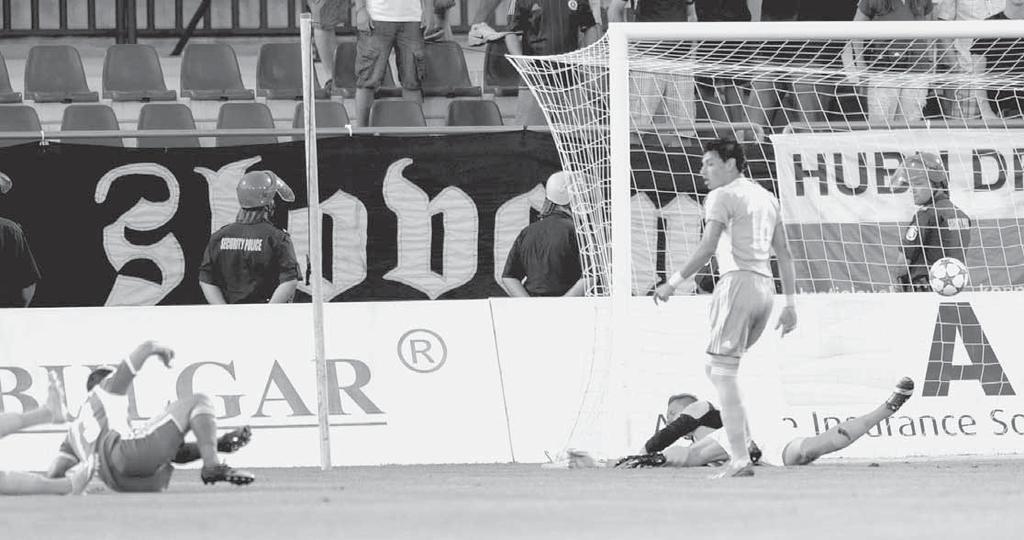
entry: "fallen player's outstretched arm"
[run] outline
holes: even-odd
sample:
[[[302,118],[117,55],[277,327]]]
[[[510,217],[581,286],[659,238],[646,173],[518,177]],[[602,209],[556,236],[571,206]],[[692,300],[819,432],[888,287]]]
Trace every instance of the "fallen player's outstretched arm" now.
[[[717,429],[722,427],[720,413],[709,402],[701,400],[692,404],[685,409],[681,415],[656,433],[646,442],[645,447],[646,452],[651,453],[661,452],[681,438],[691,433],[699,427],[704,426]]]
[[[152,356],[158,356],[165,365],[170,367],[170,363],[174,356],[173,350],[154,341],[145,341],[140,345],[124,360],[118,365],[114,373],[102,382],[102,387],[108,392],[115,395],[125,395],[136,374],[142,367],[147,359]]]

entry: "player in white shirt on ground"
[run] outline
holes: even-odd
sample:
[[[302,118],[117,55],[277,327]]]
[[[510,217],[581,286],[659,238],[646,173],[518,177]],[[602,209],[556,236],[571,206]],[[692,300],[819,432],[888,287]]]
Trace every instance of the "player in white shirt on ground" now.
[[[747,420],[737,381],[740,358],[758,339],[766,326],[772,311],[775,289],[769,258],[773,250],[778,258],[786,304],[776,326],[784,336],[796,328],[794,265],[786,241],[778,200],[770,193],[743,175],[745,159],[741,144],[729,139],[718,139],[706,145],[701,172],[710,191],[705,202],[706,225],[701,242],[685,265],[655,290],[654,302],[668,301],[677,287],[716,256],[722,277],[715,289],[710,308],[711,331],[706,371],[718,394],[729,455],[736,456],[718,477],[753,476],[753,469],[747,451],[750,434],[746,430]]]

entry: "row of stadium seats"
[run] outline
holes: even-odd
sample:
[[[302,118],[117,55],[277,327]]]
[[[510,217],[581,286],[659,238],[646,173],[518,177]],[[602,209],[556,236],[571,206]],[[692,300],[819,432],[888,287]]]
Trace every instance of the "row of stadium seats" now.
[[[274,129],[275,125],[269,106],[258,102],[241,101],[225,103],[219,107],[216,129]],[[64,110],[60,131],[116,131],[121,127],[113,109],[108,104],[90,104],[70,104]],[[191,109],[183,103],[146,103],[141,107],[137,130],[195,130],[196,126]],[[399,99],[381,99],[374,102],[370,111],[370,126],[375,127],[423,127],[427,126],[421,106],[418,102]],[[503,126],[500,110],[494,101],[481,99],[456,99],[449,102],[447,126]],[[40,132],[41,124],[35,109],[28,105],[8,105],[0,107],[0,131],[23,131]],[[316,123],[318,128],[343,128],[351,122],[345,107],[337,101],[317,100]],[[201,146],[197,137],[138,137],[138,147],[188,147]],[[216,138],[216,146],[264,144],[279,142],[277,136],[222,136]],[[63,138],[61,142],[69,142],[115,146],[123,146],[122,138]],[[303,103],[295,105],[292,126],[299,129],[304,126]],[[31,142],[24,139],[0,139],[0,147]]]
[[[263,43],[257,58],[257,82],[255,90],[244,87],[235,50],[227,43],[191,44],[185,50],[180,67],[180,97],[208,101],[253,100],[257,95],[267,99],[302,99],[300,47],[297,43]],[[421,85],[425,97],[479,97],[485,92],[497,95],[516,95],[520,78],[504,56],[503,43],[497,42],[488,47],[483,89],[472,84],[461,47],[455,42],[427,43],[425,51],[426,76]],[[70,45],[38,45],[31,48],[25,67],[24,98],[40,103],[74,103],[99,101],[101,94],[89,88],[79,52]],[[102,76],[102,98],[114,101],[175,101],[179,93],[167,88],[157,51],[152,47],[141,43],[109,46],[104,60]],[[336,77],[329,95],[351,98],[355,91],[355,42],[348,41],[338,44],[335,66]],[[21,103],[22,94],[13,90],[4,58],[0,52],[0,103]],[[377,97],[397,97],[402,94],[389,68]],[[329,98],[328,89],[318,88],[317,99]]]

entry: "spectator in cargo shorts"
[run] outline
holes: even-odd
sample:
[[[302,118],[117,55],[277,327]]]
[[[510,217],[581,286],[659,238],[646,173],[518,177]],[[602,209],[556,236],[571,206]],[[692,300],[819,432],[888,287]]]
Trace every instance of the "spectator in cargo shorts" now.
[[[369,126],[369,112],[373,102],[376,88],[380,85],[386,72],[391,51],[395,49],[398,74],[403,90],[403,99],[422,101],[421,82],[424,75],[424,43],[422,29],[422,6],[420,0],[356,0],[356,23],[358,31],[356,69],[356,108],[359,126]]]

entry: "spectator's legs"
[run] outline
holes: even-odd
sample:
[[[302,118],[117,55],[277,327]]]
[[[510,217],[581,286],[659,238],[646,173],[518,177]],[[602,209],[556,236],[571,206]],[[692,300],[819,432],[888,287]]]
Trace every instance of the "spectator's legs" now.
[[[320,55],[322,65],[326,72],[325,87],[328,81],[333,81],[334,76],[335,58],[335,54],[337,46],[337,39],[334,29],[325,29],[317,26],[314,30],[314,42]]]
[[[872,86],[867,87],[868,115],[869,122],[883,122],[887,123],[893,119],[896,115],[897,108],[900,102],[899,95],[899,89],[886,87]]]
[[[908,122],[920,121],[923,117],[923,111],[927,98],[928,88],[905,88],[899,90],[898,99],[900,118]]]
[[[702,107],[708,120],[714,122],[730,122],[723,102],[712,79],[711,78],[696,78],[696,87],[700,95]]]
[[[497,8],[502,1],[503,0],[481,0],[471,19],[470,24],[473,25],[486,22],[490,15],[494,13]]]
[[[751,90],[745,103],[746,119],[751,123],[756,124],[764,128],[770,127],[770,120],[767,112],[781,104],[775,81],[760,79],[756,79],[751,82]]]
[[[395,23],[397,27],[394,42],[396,50],[396,66],[401,81],[403,98],[407,100],[422,102],[422,96],[421,85],[425,75],[425,45],[422,33],[418,23]]]
[[[677,135],[683,132],[692,132],[696,117],[695,116],[695,89],[693,77],[687,76],[667,76],[658,83],[664,88],[659,93],[664,95],[664,113],[676,133],[670,135],[671,139],[678,140]]]
[[[358,127],[364,127],[369,126],[369,115],[375,96],[375,91],[383,81],[388,65],[390,53],[394,44],[399,23],[377,21],[372,31],[368,32],[359,32],[356,47],[356,85],[355,104]],[[413,23],[418,29],[418,23]]]
[[[799,83],[793,83],[793,89],[795,94],[797,107],[797,122],[821,122],[825,120],[825,113],[828,109],[829,104],[828,99],[835,100],[836,87],[827,85]]]

